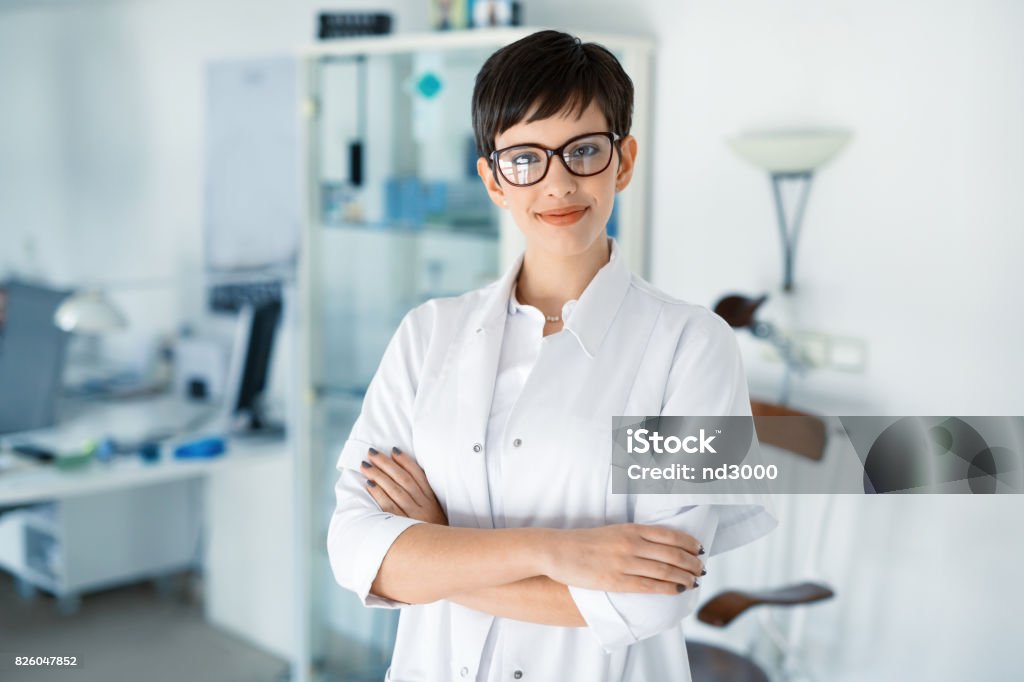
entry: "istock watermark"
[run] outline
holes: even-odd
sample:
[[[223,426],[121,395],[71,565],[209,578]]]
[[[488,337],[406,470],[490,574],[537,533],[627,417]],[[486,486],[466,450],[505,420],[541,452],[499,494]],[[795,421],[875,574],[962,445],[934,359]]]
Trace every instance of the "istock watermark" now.
[[[691,453],[716,453],[710,442],[715,439],[715,435],[707,436],[704,429],[700,429],[699,435],[681,437],[674,435],[664,437],[656,431],[651,431],[645,428],[639,429],[627,429],[626,433],[628,442],[627,447],[628,452],[632,453],[645,454],[653,450],[657,454],[682,452]],[[693,443],[699,443],[695,447]]]
[[[1024,494],[1024,416],[823,416],[801,417],[617,416],[612,418],[612,493],[756,494],[827,493],[864,494]]]

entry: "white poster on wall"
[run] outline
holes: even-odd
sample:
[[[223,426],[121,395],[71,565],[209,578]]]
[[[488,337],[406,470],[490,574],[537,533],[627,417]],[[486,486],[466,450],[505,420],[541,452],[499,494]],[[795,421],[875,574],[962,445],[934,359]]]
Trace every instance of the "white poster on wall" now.
[[[204,206],[203,213],[207,269],[217,271],[263,268],[294,264],[297,254],[300,229],[300,167],[297,62],[289,58],[213,62],[207,66]]]

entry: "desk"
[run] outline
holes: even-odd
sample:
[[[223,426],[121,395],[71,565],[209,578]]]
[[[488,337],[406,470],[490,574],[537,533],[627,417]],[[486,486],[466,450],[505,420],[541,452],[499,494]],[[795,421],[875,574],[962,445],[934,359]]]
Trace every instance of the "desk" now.
[[[109,462],[93,461],[79,469],[61,470],[50,464],[32,464],[11,470],[0,469],[0,507],[116,491],[123,489],[186,479],[250,465],[262,458],[280,456],[287,453],[284,440],[231,439],[225,454],[209,459],[175,459],[172,455],[173,446],[199,434],[193,433],[170,439],[163,448],[163,456],[158,462],[146,463],[137,456],[118,456]],[[209,410],[208,406],[186,403],[165,396],[151,399],[116,402],[68,403],[62,406],[62,419],[58,427],[0,436],[0,443],[32,442],[60,452],[80,448],[85,441],[107,436],[127,440],[140,439],[151,431],[189,422]]]
[[[292,658],[294,612],[294,501],[292,463],[288,442],[280,439],[231,438],[226,453],[211,459],[177,460],[171,454],[179,438],[166,441],[160,461],[146,464],[137,456],[118,456],[109,462],[92,461],[78,469],[62,470],[51,464],[36,464],[0,471],[0,507],[39,505],[0,516],[0,566],[74,603],[79,593],[92,589],[196,565],[197,529],[202,528],[202,545],[198,559],[203,569],[204,607],[208,620],[284,658]],[[57,583],[27,569],[24,561],[26,528],[40,523],[53,525],[56,518],[77,536],[94,534],[81,520],[91,514],[130,518],[129,539],[133,559],[143,562],[139,571],[107,571],[107,580]],[[59,427],[0,437],[4,443],[33,442],[62,452],[80,447],[84,441],[107,436],[130,441],[153,431],[187,423],[209,409],[164,397],[126,402],[70,403],[62,406]],[[145,524],[160,523],[169,508],[185,517],[185,524],[170,524],[172,538],[150,537]],[[94,566],[106,557],[76,536],[75,551],[86,558],[90,577],[104,573]],[[91,540],[107,540],[104,530]],[[200,429],[193,437],[215,430]]]

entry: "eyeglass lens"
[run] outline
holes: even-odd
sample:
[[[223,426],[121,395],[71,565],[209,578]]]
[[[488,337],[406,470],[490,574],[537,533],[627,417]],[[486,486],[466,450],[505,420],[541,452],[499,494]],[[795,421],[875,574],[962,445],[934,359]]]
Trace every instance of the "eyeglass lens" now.
[[[550,160],[544,148],[532,146],[519,146],[504,150],[498,156],[498,167],[503,177],[512,184],[525,185],[539,181],[544,175]],[[574,140],[563,151],[562,156],[570,172],[580,176],[588,176],[602,172],[609,164],[612,153],[612,142],[607,136],[595,135]]]

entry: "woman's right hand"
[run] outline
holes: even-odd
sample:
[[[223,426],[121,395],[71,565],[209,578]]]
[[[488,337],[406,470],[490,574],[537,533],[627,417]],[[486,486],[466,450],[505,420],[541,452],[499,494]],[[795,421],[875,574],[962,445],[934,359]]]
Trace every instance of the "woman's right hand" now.
[[[438,525],[448,525],[447,517],[432,488],[424,471],[412,456],[395,446],[390,457],[372,448],[368,451],[368,457],[372,462],[362,461],[362,470],[367,479],[367,489],[382,511]]]
[[[699,555],[704,554],[704,549],[694,537],[680,531],[660,526],[626,523],[587,529],[558,530],[552,537],[545,574],[554,580],[570,586],[613,592],[673,594],[698,586],[697,578],[705,573]]]

